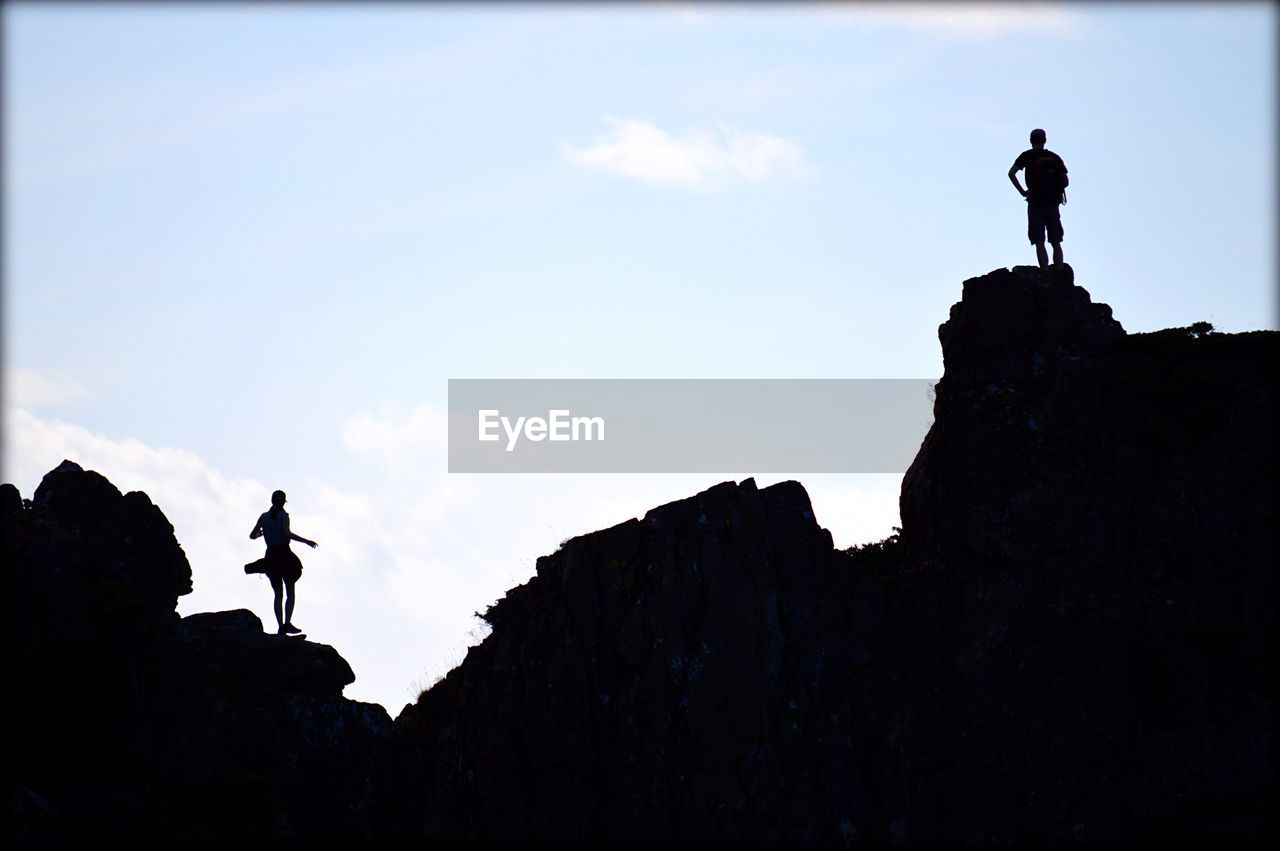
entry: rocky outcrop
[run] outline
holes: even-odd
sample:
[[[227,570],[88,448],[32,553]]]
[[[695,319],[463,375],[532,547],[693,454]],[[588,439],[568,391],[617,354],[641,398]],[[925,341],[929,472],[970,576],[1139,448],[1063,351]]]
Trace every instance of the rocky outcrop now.
[[[1182,329],[1130,336],[1080,288],[1027,267],[966,281],[963,298],[940,329],[946,373],[937,390],[934,424],[902,485],[903,566],[882,639],[899,677],[893,703],[935,710],[913,713],[896,760],[912,759],[903,794],[930,805],[909,821],[912,836],[952,837],[961,842],[1215,840],[1254,835],[1272,818],[1268,787],[1275,782],[1272,680],[1277,519],[1274,374],[1277,334],[1202,335]]]
[[[933,845],[1257,840],[1272,832],[1275,772],[1273,634],[1277,521],[1274,376],[1277,334],[1127,333],[1070,278],[1021,267],[971,279],[940,333],[947,372],[937,389],[934,424],[902,486],[902,535],[852,552],[834,552],[799,484],[726,483],[608,530],[570,540],[485,615],[493,633],[400,717],[377,753],[361,813],[370,840],[417,843]]]
[[[0,487],[0,525],[3,529],[6,639],[10,662],[6,713],[7,801],[5,839],[12,845],[99,846],[152,841],[202,845],[233,843],[290,845],[350,841],[352,804],[360,793],[373,743],[390,722],[382,707],[346,700],[341,691],[355,676],[333,647],[265,634],[257,617],[243,610],[177,617],[176,598],[191,591],[191,569],[167,519],[143,492],[122,494],[102,476],[66,461],[46,476],[27,504],[11,484]]]
[[[537,576],[509,593],[485,615],[494,631],[460,666],[403,713],[382,755],[368,816],[380,839],[410,837],[438,841],[584,843],[603,838],[636,842],[805,838],[803,830],[826,806],[824,785],[849,774],[849,750],[840,746],[845,708],[833,701],[826,638],[838,631],[843,608],[827,595],[840,568],[828,533],[816,526],[807,495],[796,482],[759,490],[749,481],[740,486],[728,483],[610,529],[573,539],[556,554],[537,560]]]

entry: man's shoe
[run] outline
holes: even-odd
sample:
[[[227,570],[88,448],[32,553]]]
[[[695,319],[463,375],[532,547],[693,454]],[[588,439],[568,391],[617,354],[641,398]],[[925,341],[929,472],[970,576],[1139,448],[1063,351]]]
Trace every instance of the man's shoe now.
[[[281,629],[281,633],[296,634],[301,633],[301,630],[293,625],[292,623],[286,623]]]

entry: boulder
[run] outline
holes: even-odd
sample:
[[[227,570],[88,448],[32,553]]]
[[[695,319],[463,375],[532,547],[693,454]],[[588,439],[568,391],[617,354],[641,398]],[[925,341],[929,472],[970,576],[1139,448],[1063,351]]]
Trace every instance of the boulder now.
[[[289,636],[265,633],[260,619],[249,610],[238,610],[193,614],[182,619],[182,631],[206,661],[208,671],[215,675],[235,678],[262,688],[276,688],[295,694],[322,697],[339,697],[345,686],[355,681],[355,675],[349,665],[333,647]]]

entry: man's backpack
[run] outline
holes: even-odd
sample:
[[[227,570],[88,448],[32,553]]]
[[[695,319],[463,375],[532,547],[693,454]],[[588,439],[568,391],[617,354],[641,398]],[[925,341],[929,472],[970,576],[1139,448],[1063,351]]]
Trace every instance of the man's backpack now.
[[[1052,153],[1044,152],[1037,155],[1033,161],[1028,182],[1033,195],[1040,200],[1054,203],[1065,204],[1067,199],[1065,190],[1068,184],[1068,176],[1060,159]]]

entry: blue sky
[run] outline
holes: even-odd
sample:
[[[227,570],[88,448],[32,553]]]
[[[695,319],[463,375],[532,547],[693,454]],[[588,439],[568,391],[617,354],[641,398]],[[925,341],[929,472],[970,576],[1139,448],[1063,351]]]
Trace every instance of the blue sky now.
[[[1036,125],[1071,169],[1064,249],[1078,280],[1132,332],[1208,320],[1227,332],[1274,326],[1275,9],[1271,4],[977,5],[393,5],[5,5],[5,476],[29,496],[41,474],[69,455],[163,506],[194,563],[197,590],[181,611],[246,606],[269,619],[269,594],[237,571],[257,550],[244,536],[273,487],[289,490],[295,526],[321,543],[300,586],[299,623],[349,657],[361,679],[347,692],[398,709],[414,688],[461,658],[475,611],[530,574],[533,561],[565,537],[619,521],[728,477],[447,477],[441,420],[447,379],[520,377],[903,378],[941,375],[936,330],[968,277],[1033,260],[1021,202],[1004,175]],[[843,545],[882,537],[896,520],[897,477],[805,477],[819,518]]]

